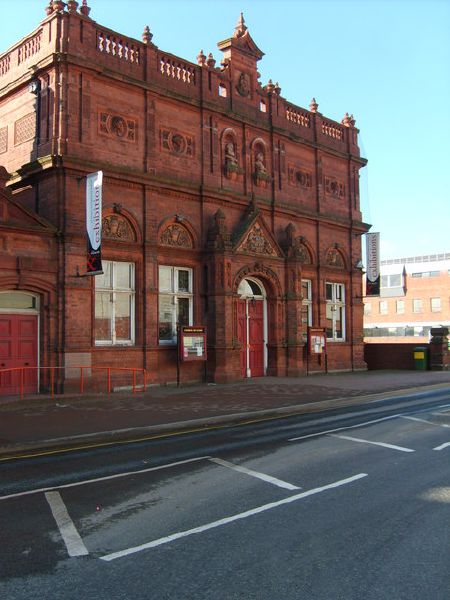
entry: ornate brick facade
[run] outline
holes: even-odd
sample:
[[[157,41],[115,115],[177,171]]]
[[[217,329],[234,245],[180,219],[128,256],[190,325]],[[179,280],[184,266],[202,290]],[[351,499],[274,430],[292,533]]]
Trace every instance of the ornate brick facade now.
[[[277,84],[261,85],[256,65],[263,55],[252,38],[241,15],[232,37],[217,44],[223,55],[220,64],[200,51],[196,65],[157,48],[147,27],[140,43],[94,23],[84,2],[77,13],[74,2],[68,9],[52,10],[36,31],[0,56],[0,160],[11,175],[9,186],[24,209],[51,224],[52,232],[29,231],[19,225],[20,235],[0,221],[0,292],[22,290],[39,297],[39,364],[62,366],[78,364],[143,367],[153,382],[166,383],[176,379],[176,349],[162,324],[174,304],[191,324],[208,325],[208,379],[226,382],[257,374],[292,376],[314,371],[363,369],[361,271],[356,267],[361,257],[361,236],[366,230],[359,207],[359,170],[367,162],[360,156],[354,119],[347,114],[341,123],[323,117],[314,98],[308,110],[287,102]],[[99,282],[85,276],[85,176],[100,169],[103,173],[103,260],[111,263],[132,265],[132,303],[126,326],[132,329],[127,343],[121,343],[118,307],[115,336],[107,340],[97,338],[101,330]],[[27,238],[31,256],[39,251],[47,264],[35,263],[29,278],[20,276],[15,261],[15,235]],[[328,329],[327,357],[309,355],[306,345],[308,324]],[[188,273],[190,289],[163,290],[161,266],[171,270],[172,277]],[[184,366],[183,380],[200,380],[204,372],[199,362]],[[261,311],[249,316],[258,301]]]

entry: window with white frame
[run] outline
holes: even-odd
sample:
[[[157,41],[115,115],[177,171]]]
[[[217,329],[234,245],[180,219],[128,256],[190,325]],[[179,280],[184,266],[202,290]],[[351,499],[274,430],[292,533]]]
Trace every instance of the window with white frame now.
[[[396,313],[399,314],[404,314],[405,312],[405,304],[404,300],[397,300],[396,303]]]
[[[326,282],[326,329],[327,339],[334,341],[341,341],[345,340],[345,288],[344,284]]]
[[[133,263],[125,262],[103,261],[103,274],[95,276],[95,303],[94,336],[96,345],[134,345],[135,337],[134,315],[135,311],[135,267]]]
[[[159,266],[159,342],[162,344],[169,344],[177,342],[177,325],[192,325],[193,304],[192,281],[192,269],[167,266]]]
[[[388,313],[388,302],[385,300],[381,300],[379,303],[379,314],[382,315],[387,315]]]
[[[435,298],[431,298],[430,301],[431,312],[441,312],[441,298],[437,297]]]
[[[302,328],[303,336],[306,340],[307,334],[307,327],[312,326],[312,282],[309,280],[301,280],[302,292]]]
[[[413,313],[422,313],[423,311],[423,306],[422,299],[413,299],[412,302]]]

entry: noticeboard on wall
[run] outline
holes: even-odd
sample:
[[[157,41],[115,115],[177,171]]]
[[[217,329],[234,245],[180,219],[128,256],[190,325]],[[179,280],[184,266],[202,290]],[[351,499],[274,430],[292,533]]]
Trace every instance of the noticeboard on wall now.
[[[207,359],[206,326],[182,326],[180,329],[179,341],[180,353],[180,361],[206,361]]]
[[[321,328],[313,328],[309,327],[308,330],[308,341],[309,353],[313,355],[317,355],[326,354],[326,336],[325,329]]]

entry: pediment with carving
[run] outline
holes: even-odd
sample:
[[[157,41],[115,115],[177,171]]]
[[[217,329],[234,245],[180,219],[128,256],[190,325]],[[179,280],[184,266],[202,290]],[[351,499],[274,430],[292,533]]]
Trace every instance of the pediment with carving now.
[[[242,237],[240,242],[236,248],[236,252],[243,253],[257,254],[276,257],[280,256],[280,252],[275,241],[263,225],[259,221],[255,221],[250,227],[246,233]]]

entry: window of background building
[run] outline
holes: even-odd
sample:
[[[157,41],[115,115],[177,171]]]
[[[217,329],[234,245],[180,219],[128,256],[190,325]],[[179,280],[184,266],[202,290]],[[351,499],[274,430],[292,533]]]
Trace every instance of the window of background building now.
[[[404,300],[397,300],[396,303],[396,313],[399,314],[404,314],[405,312],[405,304]]]
[[[430,301],[431,312],[441,312],[441,299],[439,298],[431,298]]]
[[[193,304],[192,283],[192,269],[164,266],[159,266],[159,342],[163,344],[166,343],[175,343],[177,339],[177,324],[182,325],[192,325]]]
[[[399,274],[383,275],[381,277],[381,287],[384,288],[397,287],[401,287],[402,285],[402,275],[400,272]]]
[[[135,298],[135,269],[133,263],[123,262],[103,261],[103,274],[95,276],[95,308],[94,335],[96,345],[133,345],[135,340],[134,314]]]
[[[302,292],[302,335],[305,340],[307,336],[307,327],[312,326],[312,282],[309,280],[301,280]]]
[[[326,332],[328,340],[341,341],[345,340],[345,288],[344,284],[326,282]]]
[[[369,316],[371,313],[372,307],[370,302],[365,302],[364,305],[364,314],[365,316]]]
[[[379,314],[383,315],[387,315],[388,313],[388,302],[384,300],[383,300],[379,302]]]
[[[418,272],[412,273],[412,277],[417,278],[435,277],[439,277],[440,273],[440,271],[426,271],[424,272]]]
[[[412,302],[413,313],[421,313],[423,309],[423,306],[422,299],[413,299]]]

